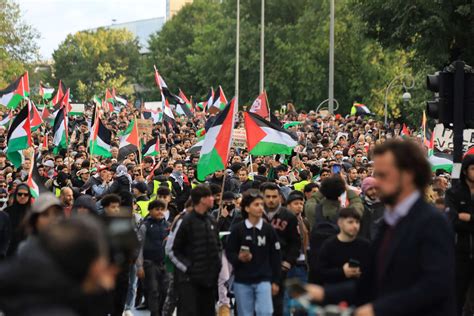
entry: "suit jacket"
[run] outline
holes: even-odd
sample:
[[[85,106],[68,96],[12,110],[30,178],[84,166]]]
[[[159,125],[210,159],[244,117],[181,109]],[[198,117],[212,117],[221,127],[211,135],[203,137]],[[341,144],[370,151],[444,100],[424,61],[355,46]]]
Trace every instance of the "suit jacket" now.
[[[386,230],[390,227],[383,221],[371,247],[369,268],[367,272],[363,274],[354,287],[348,285],[334,286],[326,289],[326,301],[331,302],[336,302],[353,299],[355,304],[359,306],[370,302],[374,305],[375,315],[380,316],[455,316],[454,279],[454,240],[451,228],[447,220],[432,206],[420,198],[412,207],[406,216],[400,220],[394,228],[392,237],[386,248],[382,267],[378,267],[379,261],[378,256]]]

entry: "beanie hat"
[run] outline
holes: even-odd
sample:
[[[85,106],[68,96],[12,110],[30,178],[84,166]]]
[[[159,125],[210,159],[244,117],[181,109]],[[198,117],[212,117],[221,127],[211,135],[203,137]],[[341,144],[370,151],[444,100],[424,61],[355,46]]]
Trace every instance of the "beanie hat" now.
[[[304,201],[304,197],[302,193],[298,191],[294,191],[290,193],[286,201],[287,204],[291,203],[291,202],[296,200],[300,200]]]

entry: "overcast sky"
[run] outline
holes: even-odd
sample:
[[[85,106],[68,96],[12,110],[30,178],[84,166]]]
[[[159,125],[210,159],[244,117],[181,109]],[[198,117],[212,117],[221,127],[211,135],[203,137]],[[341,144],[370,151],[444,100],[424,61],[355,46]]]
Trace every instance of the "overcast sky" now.
[[[165,16],[166,0],[50,0],[15,0],[19,4],[25,21],[37,29],[41,34],[41,38],[39,42],[41,55],[43,59],[50,59],[53,52],[68,34],[83,30],[112,24],[112,19],[117,19],[116,23],[128,22],[131,21]]]

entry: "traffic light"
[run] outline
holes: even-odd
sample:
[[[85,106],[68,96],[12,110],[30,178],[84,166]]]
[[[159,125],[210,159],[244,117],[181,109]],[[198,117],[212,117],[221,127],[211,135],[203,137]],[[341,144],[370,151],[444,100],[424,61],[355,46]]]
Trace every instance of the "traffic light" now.
[[[450,127],[453,123],[454,115],[454,73],[443,71],[435,74],[427,76],[427,89],[435,93],[435,100],[429,101],[427,103],[427,115],[432,118],[437,119],[446,127]]]
[[[474,128],[474,73],[464,73],[464,96],[463,100],[464,104],[464,121],[467,128]]]

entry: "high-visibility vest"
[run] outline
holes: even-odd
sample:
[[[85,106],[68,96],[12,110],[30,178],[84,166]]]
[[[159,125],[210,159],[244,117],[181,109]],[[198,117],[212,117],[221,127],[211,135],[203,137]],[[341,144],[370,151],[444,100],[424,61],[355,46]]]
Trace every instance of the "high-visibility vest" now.
[[[151,201],[145,200],[147,201],[138,201],[136,202],[139,208],[138,213],[143,218],[145,218],[149,213],[148,207],[150,202]]]
[[[57,187],[54,187],[54,193],[57,198],[59,198],[61,194],[61,189]]]
[[[166,183],[171,193],[173,191],[172,182],[168,180],[166,182],[162,181],[154,180],[153,183],[153,190],[152,194],[150,198],[150,201],[155,200],[157,196],[157,192],[159,187],[162,185]]]
[[[311,182],[307,180],[304,180],[294,184],[295,191],[296,190],[302,192],[304,191],[304,187]]]

